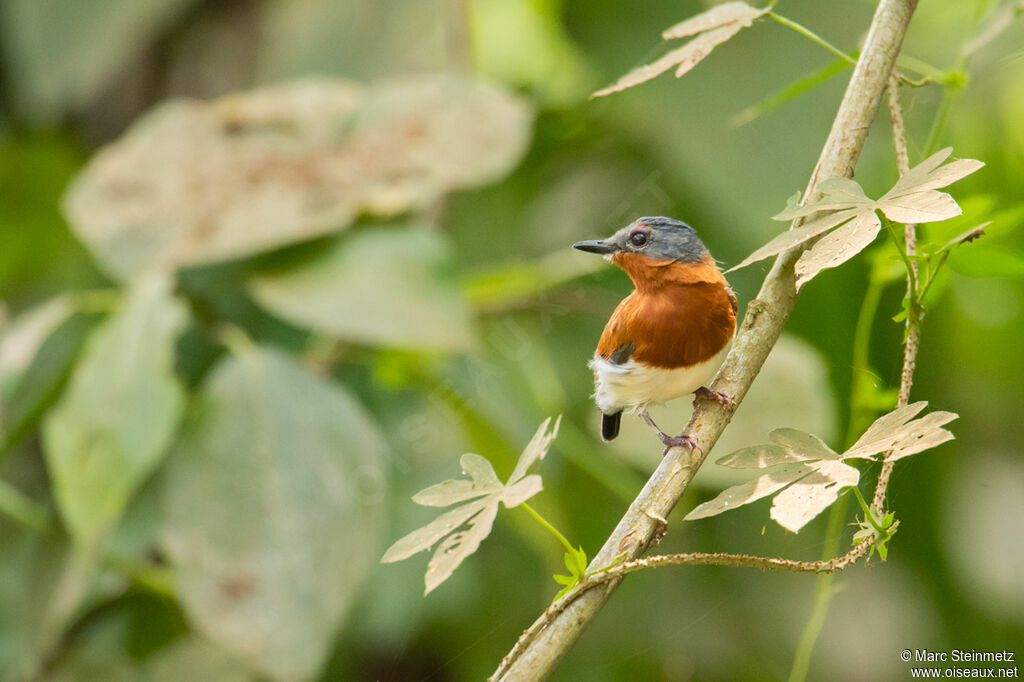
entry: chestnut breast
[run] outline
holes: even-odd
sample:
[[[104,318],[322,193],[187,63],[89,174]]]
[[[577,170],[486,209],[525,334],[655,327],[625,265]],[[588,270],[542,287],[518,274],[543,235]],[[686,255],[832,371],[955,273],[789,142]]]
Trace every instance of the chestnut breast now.
[[[717,355],[733,337],[736,327],[736,300],[721,272],[710,257],[698,263],[656,260],[635,253],[617,253],[611,259],[629,274],[637,289],[617,306],[602,335],[597,350],[598,354],[619,364],[629,357],[649,366],[670,369],[692,366],[706,361]]]

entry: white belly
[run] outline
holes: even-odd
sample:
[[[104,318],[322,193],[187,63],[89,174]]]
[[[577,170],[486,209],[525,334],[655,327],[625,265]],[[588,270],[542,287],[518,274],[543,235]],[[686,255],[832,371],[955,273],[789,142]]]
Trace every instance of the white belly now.
[[[722,364],[731,345],[731,341],[718,355],[702,363],[685,368],[667,369],[646,366],[632,359],[621,365],[614,364],[597,354],[589,364],[595,375],[595,400],[602,413],[613,414],[621,410],[637,412],[652,404],[660,404],[691,393],[708,384]]]

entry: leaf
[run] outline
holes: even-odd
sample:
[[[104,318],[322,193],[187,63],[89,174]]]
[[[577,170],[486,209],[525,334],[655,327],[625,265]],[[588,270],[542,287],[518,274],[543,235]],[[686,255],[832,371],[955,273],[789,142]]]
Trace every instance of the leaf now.
[[[351,342],[418,349],[467,350],[474,348],[475,338],[469,304],[446,268],[450,260],[448,244],[441,233],[418,226],[414,227],[366,229],[339,238],[324,251],[305,263],[277,273],[260,274],[250,280],[249,288],[258,303],[283,319]]]
[[[719,514],[773,494],[799,479],[812,473],[815,469],[804,463],[783,465],[751,481],[726,489],[713,499],[697,506],[685,516],[685,520],[694,520]]]
[[[346,228],[358,214],[392,215],[427,207],[448,191],[490,183],[508,172],[525,153],[530,134],[532,112],[524,101],[498,89],[451,76],[412,76],[368,86],[339,79],[307,79],[269,86],[211,101],[175,100],[159,105],[116,141],[99,152],[73,182],[64,199],[64,210],[73,230],[112,275],[120,279],[157,267],[198,265],[245,257]]]
[[[734,1],[719,4],[702,13],[681,22],[665,30],[662,35],[663,39],[667,40],[689,36],[721,26],[737,22],[748,26],[757,18],[766,13],[767,9],[757,9],[744,2]]]
[[[876,459],[879,453],[886,452],[886,461],[893,461],[935,446],[953,438],[952,434],[940,427],[958,416],[948,412],[935,412],[919,419],[911,419],[928,404],[920,402],[899,408],[876,420],[853,446],[842,454],[837,454],[815,435],[791,429],[776,429],[769,436],[774,443],[744,448],[719,459],[716,463],[739,468],[768,468],[772,470],[755,479],[722,491],[717,497],[694,508],[685,518],[691,520],[712,516],[774,494],[771,517],[788,530],[796,532],[833,503],[844,489],[858,485],[859,471],[843,461],[850,459]]]
[[[995,278],[1024,277],[1024,253],[1008,247],[985,244],[977,244],[965,249],[958,249],[952,252],[949,258],[949,263],[952,270],[964,276],[975,278]]]
[[[680,77],[709,55],[716,46],[726,41],[744,28],[751,26],[754,20],[767,12],[769,8],[755,9],[743,2],[727,2],[667,29],[663,34],[665,40],[699,34],[689,42],[671,51],[654,62],[634,69],[610,86],[594,92],[590,97],[599,97],[621,91],[650,80],[676,66],[676,78]]]
[[[729,271],[734,270],[801,244],[849,220],[830,235],[822,238],[802,255],[796,266],[798,276],[797,287],[803,286],[823,269],[837,266],[853,257],[873,241],[880,228],[880,221],[875,211],[880,210],[892,221],[914,223],[944,220],[959,215],[962,210],[949,195],[935,191],[973,172],[985,164],[967,159],[941,165],[953,149],[947,148],[930,157],[910,170],[898,180],[894,187],[877,201],[868,198],[858,183],[850,178],[827,178],[818,183],[818,197],[802,206],[792,196],[787,202],[787,207],[773,218],[777,220],[790,220],[811,215],[821,211],[834,211],[799,227],[780,234]]]
[[[796,532],[830,506],[837,498],[840,491],[847,486],[855,486],[859,480],[859,470],[837,460],[822,460],[815,465],[813,473],[796,481],[787,487],[774,498],[770,514],[771,518],[787,529]]]
[[[267,677],[277,680],[308,679],[316,674],[330,650],[341,621],[364,585],[379,542],[386,496],[385,441],[365,408],[344,387],[311,374],[290,356],[269,348],[242,348],[221,360],[201,387],[161,478],[165,523],[161,533],[162,544],[174,570],[180,602],[191,625],[204,636],[239,657]]]
[[[15,381],[8,400],[1,401],[3,409],[0,413],[2,429],[0,433],[0,458],[18,444],[37,424],[47,409],[56,401],[87,338],[98,322],[98,316],[76,312],[60,322],[38,347],[29,365],[17,371]],[[13,339],[4,334],[4,341]],[[7,347],[4,342],[0,340],[0,346]]]
[[[154,273],[135,282],[118,310],[90,336],[64,393],[43,424],[44,453],[53,483],[57,506],[72,535],[81,546],[90,547],[117,521],[129,499],[161,461],[175,432],[183,406],[184,392],[173,374],[174,344],[187,319],[184,305],[172,297],[170,276]]]
[[[799,227],[782,232],[737,265],[730,268],[727,272],[733,271],[787,250],[799,245],[827,231],[857,215],[857,210],[847,210],[832,213],[804,224]]]
[[[798,290],[823,270],[838,266],[855,256],[874,240],[881,228],[881,223],[875,211],[868,211],[857,215],[850,221],[826,235],[801,255],[795,266],[797,277],[796,286]]]
[[[464,454],[460,460],[463,471],[472,480],[452,479],[418,492],[412,499],[418,503],[433,506],[445,506],[478,497],[441,515],[431,522],[396,541],[381,558],[382,563],[395,562],[429,549],[440,541],[425,574],[425,595],[449,578],[462,561],[475,551],[490,532],[500,504],[510,508],[521,504],[542,489],[541,477],[535,474],[527,475],[528,468],[546,454],[559,429],[560,416],[549,432],[550,418],[545,420],[520,455],[513,473],[505,484],[498,479],[490,462],[482,456],[471,453]]]
[[[886,458],[894,460],[934,446],[953,438],[952,434],[939,427],[959,417],[954,412],[935,412],[918,419],[911,419],[928,405],[926,401],[919,401],[894,411],[876,420],[854,444],[843,454],[843,458],[868,458],[878,453],[892,451]]]

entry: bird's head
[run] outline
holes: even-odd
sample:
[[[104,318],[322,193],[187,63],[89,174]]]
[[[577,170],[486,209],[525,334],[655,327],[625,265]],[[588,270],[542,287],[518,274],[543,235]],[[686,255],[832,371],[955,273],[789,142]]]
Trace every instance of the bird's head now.
[[[574,248],[593,253],[601,254],[620,265],[623,256],[634,254],[667,264],[674,262],[704,264],[711,258],[709,253],[693,228],[682,221],[665,217],[642,217],[603,240],[587,240],[574,243]]]

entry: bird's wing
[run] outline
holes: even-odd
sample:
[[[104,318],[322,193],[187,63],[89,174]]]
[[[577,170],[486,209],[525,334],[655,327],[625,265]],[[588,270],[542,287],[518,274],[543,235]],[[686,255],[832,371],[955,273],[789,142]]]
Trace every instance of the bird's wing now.
[[[636,349],[636,344],[632,341],[627,341],[614,349],[608,357],[609,361],[614,364],[621,365],[626,363]]]

